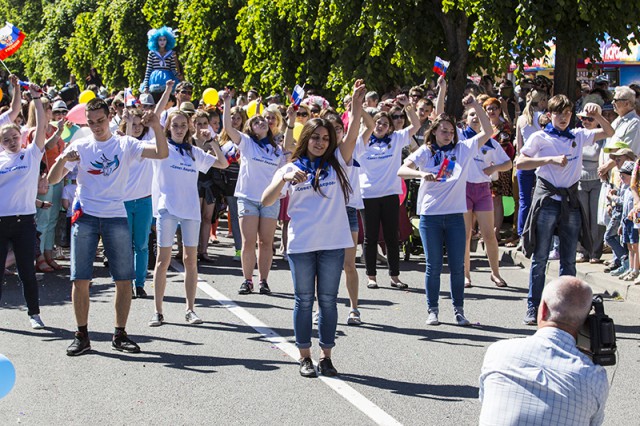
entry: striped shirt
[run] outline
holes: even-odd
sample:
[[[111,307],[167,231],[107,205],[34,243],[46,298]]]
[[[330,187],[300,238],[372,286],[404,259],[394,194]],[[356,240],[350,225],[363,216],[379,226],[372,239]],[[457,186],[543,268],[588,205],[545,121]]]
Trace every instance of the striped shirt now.
[[[482,403],[479,425],[599,425],[603,422],[605,404],[609,390],[606,372],[602,366],[595,365],[588,357],[577,349],[575,340],[568,332],[552,327],[545,327],[540,329],[531,337],[496,342],[489,347],[485,356],[480,378],[480,399]]]
[[[149,89],[149,79],[151,74],[154,70],[161,69],[168,69],[172,71],[174,75],[177,75],[176,57],[173,51],[169,51],[162,55],[155,51],[149,51],[147,58],[145,77],[143,83],[143,90]]]

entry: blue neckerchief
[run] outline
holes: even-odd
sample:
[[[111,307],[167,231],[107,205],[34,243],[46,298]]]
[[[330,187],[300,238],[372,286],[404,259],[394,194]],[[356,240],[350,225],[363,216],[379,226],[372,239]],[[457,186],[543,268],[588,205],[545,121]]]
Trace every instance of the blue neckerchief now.
[[[272,145],[271,144],[268,137],[265,137],[265,138],[258,140],[254,138],[251,139],[262,148],[268,151],[268,147]]]
[[[382,138],[378,138],[373,133],[370,137],[369,142],[369,146],[376,144],[382,145],[386,145],[388,148],[390,145],[391,139],[388,135]]]
[[[443,153],[453,150],[455,146],[454,142],[450,142],[450,143],[444,146],[440,147],[437,143],[430,146],[433,155],[434,161],[434,165],[436,166],[440,165],[446,155]]]
[[[476,135],[478,133],[469,126],[467,126],[462,132],[462,134],[465,140],[470,139]],[[493,149],[495,148],[492,142],[493,140],[494,139],[490,139],[483,145]]]
[[[169,138],[168,143],[176,147],[179,151],[182,156],[184,156],[185,152],[186,151],[192,157],[191,152],[192,146],[189,142],[177,143]]]
[[[360,167],[360,165],[355,159],[354,157],[353,160],[352,158],[353,163],[352,167]]]
[[[561,131],[556,128],[550,123],[545,126],[544,131],[545,132],[550,135],[560,137],[564,137],[572,140],[575,139],[575,135],[567,128],[565,130]]]
[[[321,157],[316,158],[313,162],[306,156],[302,156],[294,161],[293,164],[297,166],[301,170],[306,173],[311,175],[311,185],[315,188],[315,182],[318,169],[320,169],[320,173],[319,175],[321,181],[328,176],[328,170],[327,172],[328,164],[323,166],[325,167],[321,167]]]

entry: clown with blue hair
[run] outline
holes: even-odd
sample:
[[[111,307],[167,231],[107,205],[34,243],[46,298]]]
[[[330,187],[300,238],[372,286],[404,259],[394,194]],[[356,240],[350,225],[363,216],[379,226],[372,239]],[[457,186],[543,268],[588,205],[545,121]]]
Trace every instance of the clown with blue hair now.
[[[176,44],[176,35],[177,31],[165,26],[159,29],[153,29],[148,32],[148,46],[149,50],[146,67],[145,77],[140,89],[141,92],[161,93],[165,90],[167,80],[178,80],[180,76],[180,72],[178,68],[178,61],[176,53],[173,50]]]

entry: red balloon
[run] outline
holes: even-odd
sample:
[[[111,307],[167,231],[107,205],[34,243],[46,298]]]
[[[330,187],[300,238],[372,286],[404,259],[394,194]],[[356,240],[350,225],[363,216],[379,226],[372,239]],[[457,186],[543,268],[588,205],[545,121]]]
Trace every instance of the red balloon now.
[[[402,194],[399,195],[399,204],[402,205],[406,199],[408,191],[406,184],[404,180],[405,179],[401,179],[402,190]]]
[[[78,104],[69,111],[66,116],[67,120],[79,125],[87,125],[86,112],[86,104]]]

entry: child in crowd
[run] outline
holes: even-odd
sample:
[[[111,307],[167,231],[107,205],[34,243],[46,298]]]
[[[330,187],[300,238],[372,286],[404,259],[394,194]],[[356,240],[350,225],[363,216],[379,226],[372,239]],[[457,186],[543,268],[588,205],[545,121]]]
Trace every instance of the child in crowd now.
[[[619,279],[626,281],[635,281],[639,275],[640,263],[638,256],[638,249],[639,235],[631,215],[633,208],[634,201],[632,192],[630,188],[631,177],[634,167],[634,162],[630,161],[626,161],[620,169],[620,177],[623,183],[620,195],[616,200],[616,204],[621,204],[621,223],[618,229],[618,234],[621,235],[621,242],[626,245],[629,253],[628,260],[629,267],[627,272],[619,275]]]

